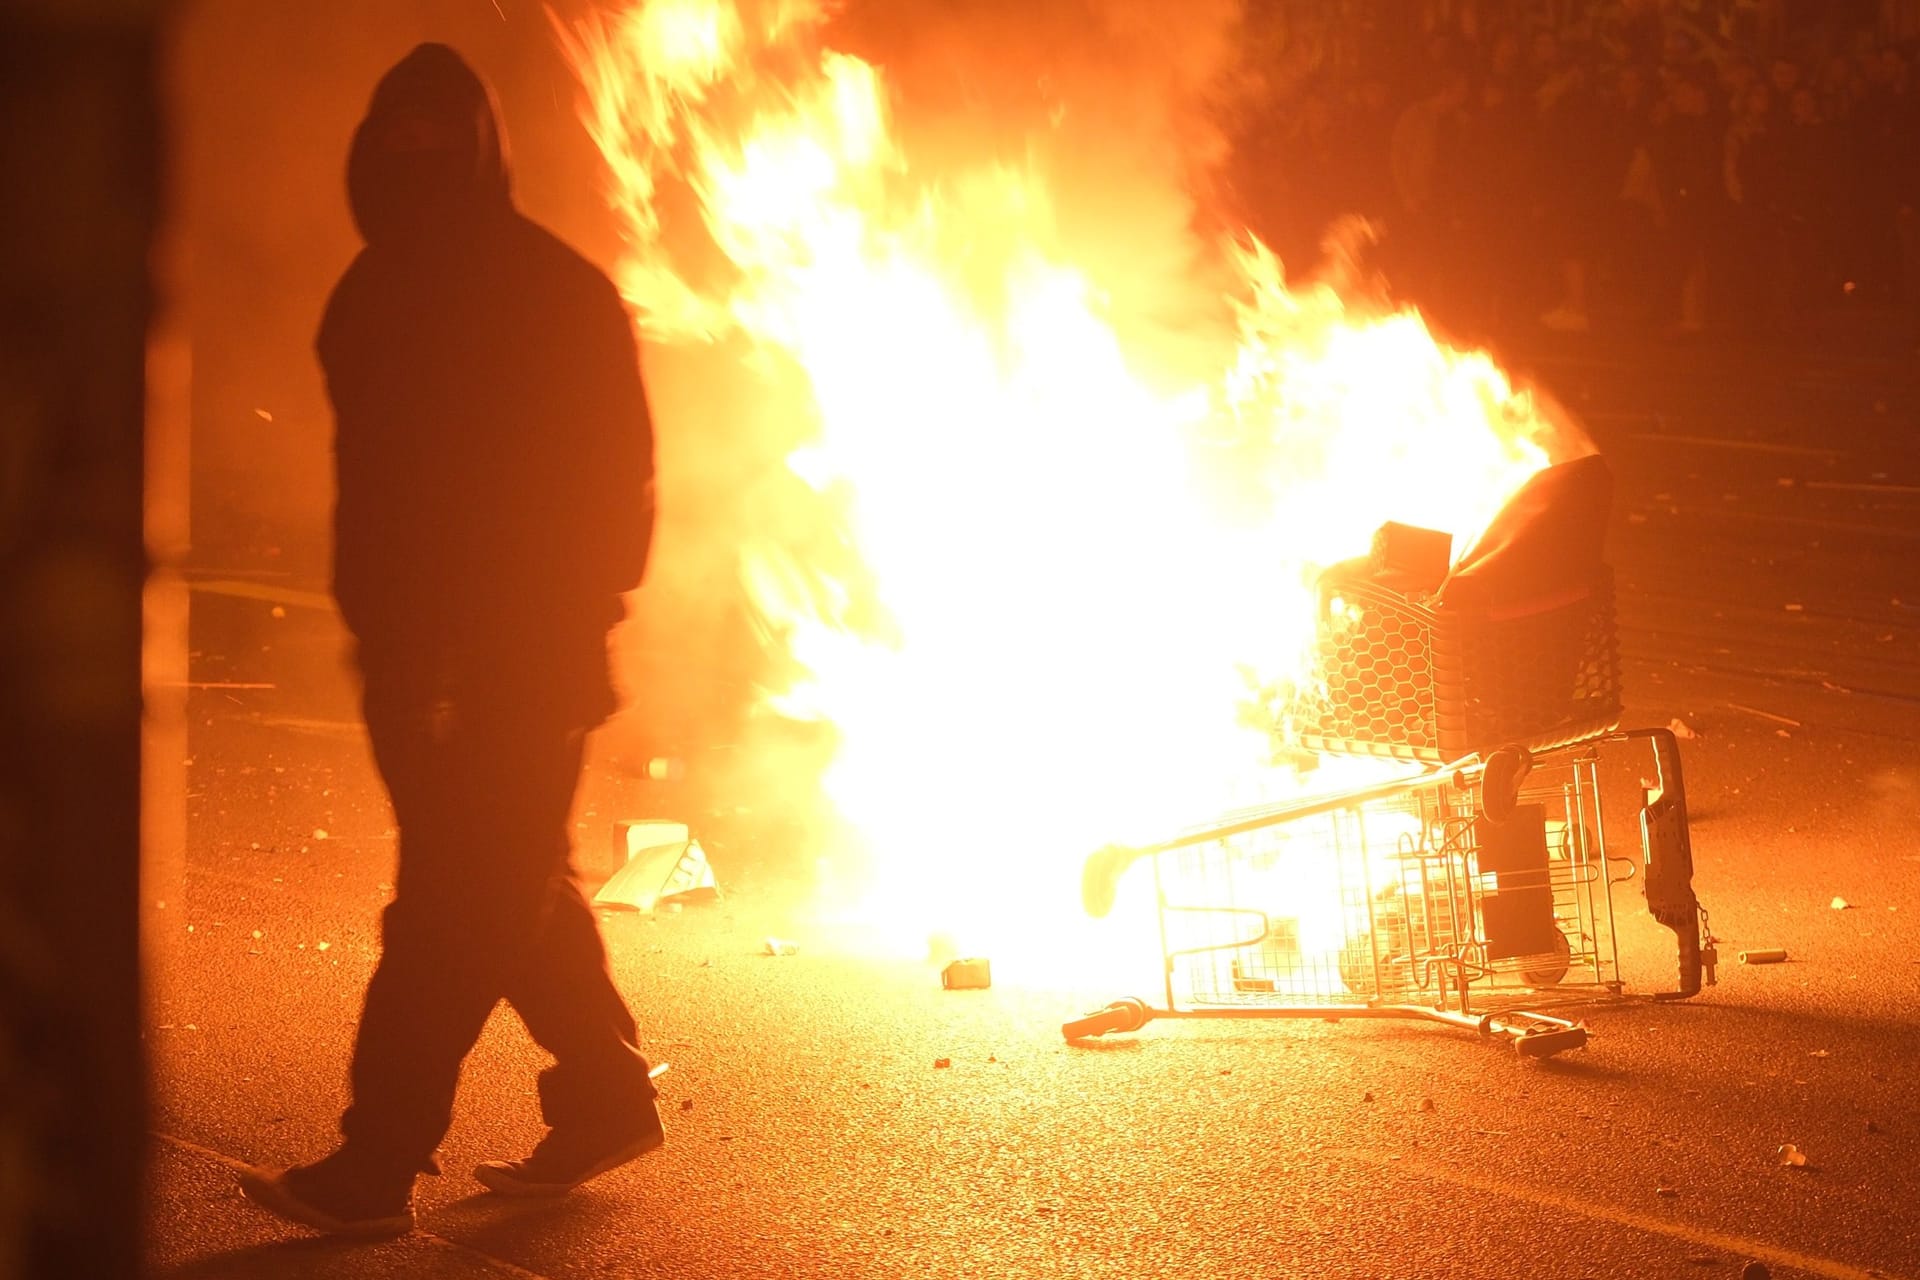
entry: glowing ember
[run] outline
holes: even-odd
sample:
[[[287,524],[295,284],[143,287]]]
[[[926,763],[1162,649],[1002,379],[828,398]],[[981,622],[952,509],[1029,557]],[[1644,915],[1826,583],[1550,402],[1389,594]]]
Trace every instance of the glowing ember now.
[[[821,4],[653,0],[561,30],[631,249],[618,277],[644,328],[658,343],[728,343],[740,354],[742,417],[777,425],[794,478],[788,499],[765,502],[739,566],[765,627],[792,660],[793,681],[765,698],[780,715],[831,722],[839,745],[821,788],[877,867],[866,918],[893,920],[908,938],[945,926],[999,962],[1046,949],[1073,920],[1079,859],[1096,844],[1178,825],[1291,785],[1271,768],[1271,734],[1244,714],[1254,691],[1298,676],[1312,635],[1312,575],[1321,566],[1365,551],[1374,528],[1390,519],[1453,532],[1460,551],[1518,483],[1548,461],[1554,425],[1487,357],[1438,345],[1417,315],[1359,301],[1326,282],[1290,289],[1273,254],[1246,238],[1210,245],[1185,230],[1089,235],[1088,209],[1190,208],[1176,178],[1128,176],[1140,188],[1086,193],[1087,114],[1056,85],[1029,121],[929,107],[912,120],[883,68],[839,50]],[[1179,273],[1142,267],[1171,258],[1194,264]]]

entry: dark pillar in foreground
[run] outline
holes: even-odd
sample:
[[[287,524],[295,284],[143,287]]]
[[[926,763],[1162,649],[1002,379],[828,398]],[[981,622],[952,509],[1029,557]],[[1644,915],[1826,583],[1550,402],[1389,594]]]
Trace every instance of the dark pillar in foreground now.
[[[140,847],[142,510],[144,369],[150,301],[147,258],[155,221],[159,139],[152,59],[158,0],[9,0],[0,7],[0,849],[0,1209],[0,1275],[138,1275],[144,1104],[139,1028],[138,872]]]

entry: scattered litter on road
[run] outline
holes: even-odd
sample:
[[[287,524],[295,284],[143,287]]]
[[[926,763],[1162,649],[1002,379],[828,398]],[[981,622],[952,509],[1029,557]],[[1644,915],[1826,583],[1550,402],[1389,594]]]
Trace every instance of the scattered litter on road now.
[[[945,1069],[950,1068],[952,1064],[950,1058],[943,1057],[935,1060],[933,1064],[935,1069]]]
[[[1420,1102],[1419,1109],[1422,1112],[1435,1112],[1437,1108],[1436,1104],[1431,1097],[1423,1097]]]
[[[1818,1049],[1810,1052],[1810,1056],[1817,1058],[1826,1058],[1830,1056],[1830,1052],[1824,1049]]]
[[[324,828],[316,828],[313,833],[314,840],[325,840],[329,838],[329,832]]]
[[[947,990],[974,990],[991,988],[991,965],[987,958],[975,957],[956,959],[947,964],[942,971],[942,987]]]
[[[1682,719],[1675,717],[1669,721],[1668,729],[1678,740],[1692,740],[1698,737],[1697,732]]]
[[[692,1111],[696,1105],[692,1098],[686,1098],[681,1100],[680,1109],[683,1113]]]
[[[799,947],[797,943],[769,936],[765,941],[765,947],[764,954],[777,957],[798,955]]]
[[[1362,1102],[1372,1102],[1375,1100],[1375,1096],[1372,1091],[1366,1091],[1363,1095]]]
[[[1806,1155],[1794,1144],[1788,1143],[1780,1146],[1777,1151],[1777,1161],[1782,1167],[1799,1168],[1805,1168],[1809,1164]]]
[[[1725,705],[1731,709],[1743,712],[1776,723],[1796,728],[1804,727],[1800,721],[1740,703],[1729,701]]]
[[[1787,950],[1783,948],[1748,949],[1739,953],[1742,964],[1755,965],[1762,965],[1786,963],[1789,958]]]
[[[1656,1195],[1666,1198],[1676,1198],[1679,1194],[1677,1188],[1663,1185],[1656,1187]]]
[[[1842,897],[1837,896],[1832,899],[1831,904],[1832,909],[1838,911],[1851,909],[1852,905]]]
[[[662,1061],[654,1064],[649,1068],[648,1075],[649,1080],[657,1080],[669,1071],[670,1063]]]
[[[1880,1126],[1873,1119],[1867,1119],[1864,1123],[1864,1132],[1871,1134],[1876,1134],[1882,1132]]]
[[[315,943],[315,950],[323,952],[330,949],[331,943],[327,941],[320,941]]]
[[[1763,1263],[1756,1261],[1750,1261],[1741,1269],[1740,1280],[1772,1280],[1770,1271]]]

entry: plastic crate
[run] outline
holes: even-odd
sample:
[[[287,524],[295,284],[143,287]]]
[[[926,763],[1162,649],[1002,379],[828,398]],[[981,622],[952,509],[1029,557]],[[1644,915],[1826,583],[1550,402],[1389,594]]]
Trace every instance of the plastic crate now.
[[[1310,751],[1442,763],[1512,744],[1539,751],[1600,736],[1616,728],[1621,714],[1620,670],[1611,577],[1603,572],[1584,593],[1535,607],[1492,612],[1419,603],[1387,588],[1362,581],[1323,580],[1320,589],[1316,676],[1289,709],[1288,736]]]

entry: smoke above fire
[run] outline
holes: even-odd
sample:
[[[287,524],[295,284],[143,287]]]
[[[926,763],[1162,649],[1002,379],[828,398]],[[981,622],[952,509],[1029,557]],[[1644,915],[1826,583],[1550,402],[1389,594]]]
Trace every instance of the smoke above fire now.
[[[1509,492],[1551,458],[1582,448],[1557,415],[1480,353],[1449,349],[1336,258],[1337,271],[1293,285],[1266,247],[1233,227],[1217,185],[1226,158],[1223,119],[1242,92],[1237,5],[1217,0],[1171,8],[1145,1],[824,5],[803,0],[647,0],[557,28],[584,87],[583,118],[607,162],[609,199],[629,238],[618,279],[649,342],[663,469],[663,591],[696,602],[737,581],[762,659],[735,760],[741,803],[810,805],[871,862],[868,910],[903,925],[989,933],[1004,954],[1071,910],[1079,857],[1095,845],[1272,793],[1275,725],[1261,722],[1259,690],[1309,676],[1316,570],[1365,550],[1373,528],[1390,519],[1454,532],[1460,550]],[[822,730],[818,756],[792,751],[794,725]]]

